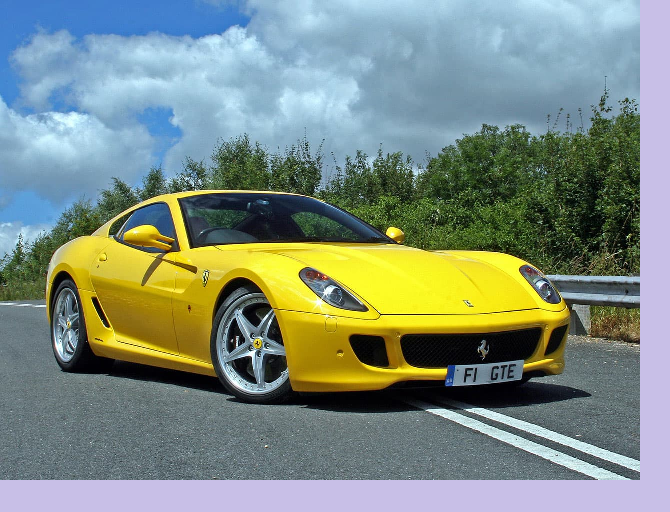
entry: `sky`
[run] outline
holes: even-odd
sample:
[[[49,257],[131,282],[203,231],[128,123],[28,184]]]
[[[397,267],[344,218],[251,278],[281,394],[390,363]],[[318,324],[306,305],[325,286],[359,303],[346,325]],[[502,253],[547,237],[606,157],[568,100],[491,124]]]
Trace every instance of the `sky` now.
[[[464,135],[476,132],[485,123],[502,127],[520,122],[533,134],[542,135],[563,108],[557,129],[566,129],[565,114],[570,113],[574,131],[579,125],[579,108],[587,125],[591,105],[597,104],[607,84],[612,104],[627,97],[640,100],[640,4],[631,0],[535,0],[500,2],[496,0],[366,0],[204,0],[26,1],[0,0],[0,205],[0,257],[13,249],[19,232],[29,239],[54,225],[63,210],[81,197],[93,200],[116,177],[136,186],[151,167],[160,165],[168,177],[180,171],[186,157],[207,163],[217,142],[246,133],[274,153],[306,136],[314,148],[322,143],[327,173],[359,149],[374,156],[381,144],[385,152],[401,151],[421,164]]]

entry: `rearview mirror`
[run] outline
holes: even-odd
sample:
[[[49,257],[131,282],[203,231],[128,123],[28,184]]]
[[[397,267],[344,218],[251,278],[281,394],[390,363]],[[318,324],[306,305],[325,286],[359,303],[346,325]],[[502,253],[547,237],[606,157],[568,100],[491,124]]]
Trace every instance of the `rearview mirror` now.
[[[405,239],[405,235],[403,231],[398,228],[394,227],[389,227],[386,232],[386,236],[387,236],[396,242],[400,244],[402,244],[403,243]]]
[[[123,241],[129,244],[144,247],[149,247],[161,249],[167,251],[171,250],[174,239],[163,235],[153,225],[141,225],[126,231],[123,235]]]

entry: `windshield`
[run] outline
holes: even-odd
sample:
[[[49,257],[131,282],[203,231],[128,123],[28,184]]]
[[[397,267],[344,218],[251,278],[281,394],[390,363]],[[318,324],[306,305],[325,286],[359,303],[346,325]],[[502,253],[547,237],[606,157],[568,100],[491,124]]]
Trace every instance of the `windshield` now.
[[[352,215],[334,206],[309,197],[284,194],[250,193],[209,193],[179,199],[191,247],[226,244],[285,242],[342,242],[365,243],[396,243],[379,231]]]

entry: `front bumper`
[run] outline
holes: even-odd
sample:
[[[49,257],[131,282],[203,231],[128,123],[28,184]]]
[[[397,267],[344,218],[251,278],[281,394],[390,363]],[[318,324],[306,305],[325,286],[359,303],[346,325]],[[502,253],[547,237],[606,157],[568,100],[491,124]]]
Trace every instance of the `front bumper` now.
[[[569,324],[569,309],[558,312],[545,311],[540,309],[476,315],[382,315],[376,319],[361,319],[282,310],[275,310],[285,343],[291,384],[295,391],[309,392],[380,390],[396,384],[412,381],[445,381],[447,368],[420,368],[409,365],[403,356],[400,340],[405,334],[478,334],[495,333],[533,328],[539,328],[541,332],[537,346],[532,355],[524,360],[524,373],[551,375],[562,373],[564,368],[564,352],[567,328],[559,344],[546,352],[553,330]],[[388,363],[384,368],[362,363],[351,345],[350,338],[356,335],[383,337]]]

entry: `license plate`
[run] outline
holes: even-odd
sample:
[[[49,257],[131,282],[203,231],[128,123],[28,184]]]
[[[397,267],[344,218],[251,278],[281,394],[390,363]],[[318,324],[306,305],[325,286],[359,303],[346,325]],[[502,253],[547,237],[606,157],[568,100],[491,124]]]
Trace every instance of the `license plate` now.
[[[445,386],[464,386],[490,384],[520,380],[522,377],[524,360],[512,361],[496,363],[465,365],[449,365],[445,382]]]

